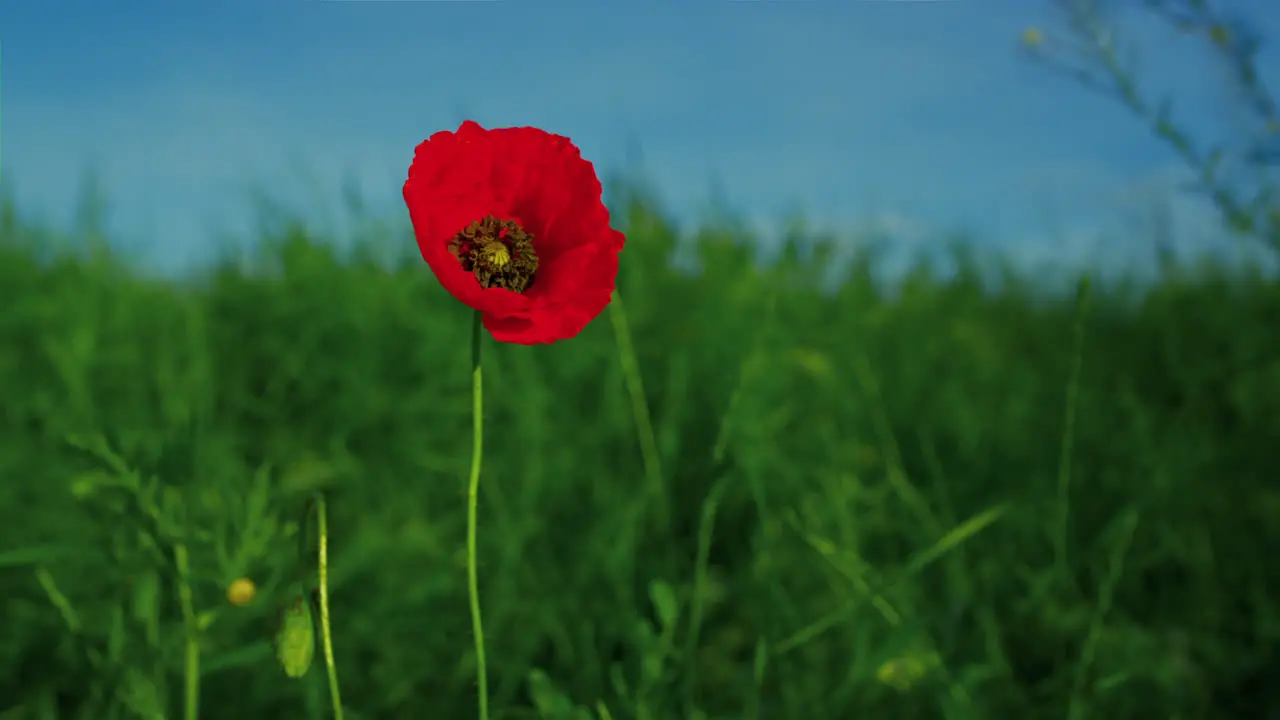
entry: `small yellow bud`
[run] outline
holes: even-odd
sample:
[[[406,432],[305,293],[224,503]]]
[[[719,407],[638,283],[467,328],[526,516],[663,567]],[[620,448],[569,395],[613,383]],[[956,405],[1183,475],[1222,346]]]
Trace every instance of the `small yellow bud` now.
[[[1021,38],[1023,45],[1029,48],[1037,48],[1042,44],[1044,39],[1042,31],[1035,27],[1029,27],[1023,31]]]
[[[226,594],[229,603],[236,606],[243,606],[251,602],[256,593],[256,586],[252,580],[243,577],[235,580],[228,586]]]
[[[889,660],[879,667],[876,674],[877,680],[881,683],[901,692],[906,692],[926,678],[938,663],[937,654],[929,653],[913,653]]]

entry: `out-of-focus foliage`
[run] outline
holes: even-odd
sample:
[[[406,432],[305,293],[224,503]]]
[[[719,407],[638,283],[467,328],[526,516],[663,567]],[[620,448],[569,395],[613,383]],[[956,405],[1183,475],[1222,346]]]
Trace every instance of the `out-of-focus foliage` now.
[[[711,226],[695,237],[702,273],[674,272],[668,262],[677,233],[649,203],[634,199],[620,215],[629,233],[617,306],[572,342],[532,348],[487,345],[487,454],[481,495],[481,580],[495,709],[502,718],[1248,718],[1276,711],[1280,505],[1274,440],[1280,435],[1280,286],[1265,277],[1203,268],[1173,272],[1145,291],[1095,287],[1078,300],[1037,296],[1034,279],[1010,274],[998,291],[984,289],[970,264],[948,281],[920,271],[891,296],[876,288],[868,262],[855,262],[834,293],[818,290],[828,254],[796,237],[778,266],[758,268],[743,236]],[[186,637],[197,638],[202,719],[327,717],[323,672],[288,680],[270,646],[298,573],[298,528],[307,494],[322,487],[329,497],[334,642],[349,718],[471,717],[476,699],[462,556],[469,416],[467,317],[417,261],[394,267],[334,253],[313,228],[295,225],[270,238],[259,271],[224,266],[199,283],[145,279],[106,255],[36,258],[49,239],[6,211],[0,234],[0,585],[6,620],[0,639],[0,718],[180,717]],[[634,347],[661,467],[645,470],[619,335]],[[258,584],[251,602],[229,605],[227,586],[242,576]]]

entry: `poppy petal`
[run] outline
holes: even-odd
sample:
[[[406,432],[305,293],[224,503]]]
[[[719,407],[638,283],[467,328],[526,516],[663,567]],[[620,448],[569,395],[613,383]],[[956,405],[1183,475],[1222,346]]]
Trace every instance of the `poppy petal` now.
[[[603,311],[612,296],[618,268],[618,254],[626,242],[623,234],[611,228],[609,212],[602,202],[602,188],[593,166],[567,138],[529,127],[488,130],[468,120],[454,132],[436,132],[416,148],[403,193],[422,256],[439,281],[457,300],[482,313],[484,325],[498,341],[525,344],[546,343],[573,337]],[[463,229],[487,218],[516,223],[532,240],[532,250],[537,256],[536,270],[526,269],[532,279],[523,293],[480,284],[505,272],[490,264],[488,274],[467,270],[450,245]]]

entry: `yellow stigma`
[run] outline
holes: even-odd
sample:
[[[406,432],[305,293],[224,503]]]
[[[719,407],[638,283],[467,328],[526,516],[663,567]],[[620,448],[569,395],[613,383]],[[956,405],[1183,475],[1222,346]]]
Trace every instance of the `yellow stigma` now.
[[[1029,48],[1037,48],[1043,43],[1043,34],[1037,27],[1028,27],[1022,34],[1022,41],[1023,45]]]
[[[457,234],[449,243],[448,249],[458,260],[464,270],[473,274],[482,288],[500,288],[521,294],[528,290],[535,277],[539,265],[533,237],[514,220],[501,220],[493,216],[487,216],[473,222]]]
[[[511,254],[508,248],[502,242],[494,241],[485,244],[480,250],[480,260],[490,266],[491,268],[498,269],[506,267],[511,262]]]
[[[243,606],[248,604],[252,600],[256,593],[256,586],[252,580],[242,577],[235,580],[228,586],[226,594],[229,603],[236,606]]]

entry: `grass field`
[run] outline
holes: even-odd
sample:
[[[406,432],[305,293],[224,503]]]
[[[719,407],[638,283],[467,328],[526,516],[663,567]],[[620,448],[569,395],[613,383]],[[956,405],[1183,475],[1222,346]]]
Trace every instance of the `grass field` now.
[[[1280,450],[1280,283],[1257,275],[1172,270],[1152,289],[1081,285],[1080,297],[1042,297],[1034,277],[1007,276],[998,291],[984,291],[972,266],[946,281],[921,270],[893,294],[876,289],[867,263],[855,264],[834,294],[816,290],[829,247],[796,238],[778,265],[760,269],[730,226],[695,233],[701,274],[676,272],[666,263],[679,235],[650,205],[635,200],[618,220],[629,231],[617,302],[577,339],[545,347],[486,346],[487,438],[480,514],[481,587],[496,717],[561,719],[1184,719],[1280,717]],[[309,496],[322,489],[328,501],[333,640],[347,718],[475,718],[474,662],[463,566],[464,487],[469,458],[468,312],[443,292],[419,259],[390,271],[358,254],[340,258],[304,226],[282,229],[253,272],[228,264],[199,284],[147,278],[103,254],[42,258],[42,237],[9,208],[0,221],[0,587],[6,620],[0,639],[0,718],[182,718],[188,663],[198,660],[201,719],[329,718],[324,664],[295,681],[275,662],[272,640],[302,568],[298,541]],[[238,576],[253,579],[259,592],[247,606],[229,605],[225,589]]]

